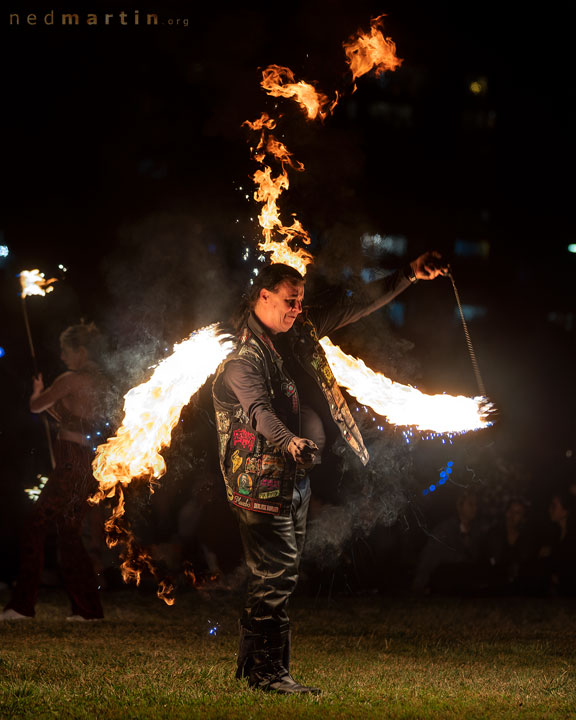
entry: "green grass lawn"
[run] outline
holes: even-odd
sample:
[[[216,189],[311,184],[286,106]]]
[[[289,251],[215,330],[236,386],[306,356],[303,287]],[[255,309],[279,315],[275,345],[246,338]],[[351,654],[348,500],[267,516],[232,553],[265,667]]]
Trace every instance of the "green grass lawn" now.
[[[294,627],[293,674],[298,680],[323,688],[321,697],[284,697],[253,691],[233,678],[236,643],[236,620],[241,598],[203,595],[193,590],[179,595],[175,606],[169,607],[148,593],[128,589],[103,595],[107,619],[97,624],[66,623],[67,601],[59,591],[43,592],[36,621],[0,624],[0,718],[264,718],[271,720],[290,718],[466,718],[576,718],[576,603],[559,599],[482,599],[350,597],[330,599],[295,598],[291,607]],[[209,636],[209,628],[219,623],[217,637]]]

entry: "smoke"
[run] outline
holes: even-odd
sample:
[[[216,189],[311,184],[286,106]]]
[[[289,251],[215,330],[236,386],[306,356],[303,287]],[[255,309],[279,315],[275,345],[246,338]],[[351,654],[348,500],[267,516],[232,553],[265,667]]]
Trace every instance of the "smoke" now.
[[[229,277],[230,271],[225,257],[226,245],[218,231],[218,223],[209,223],[185,213],[156,212],[120,229],[118,248],[105,259],[103,270],[111,304],[106,323],[113,347],[105,365],[120,387],[127,390],[147,378],[150,367],[172,352],[173,345],[186,337],[194,330],[226,317],[230,312],[231,294],[226,290],[233,285]]]
[[[348,448],[340,443],[334,447],[339,459],[320,465],[312,478],[312,487],[321,501],[313,505],[305,553],[305,558],[321,568],[335,567],[352,540],[368,537],[377,526],[391,527],[403,515],[415,488],[413,453],[418,438],[408,445],[402,432],[387,424],[369,409],[353,401],[349,403],[370,455],[370,462],[364,467]],[[363,357],[369,366],[403,382],[414,382],[419,372],[419,364],[410,354],[414,346],[394,331],[384,309],[334,334],[333,339],[344,351]]]

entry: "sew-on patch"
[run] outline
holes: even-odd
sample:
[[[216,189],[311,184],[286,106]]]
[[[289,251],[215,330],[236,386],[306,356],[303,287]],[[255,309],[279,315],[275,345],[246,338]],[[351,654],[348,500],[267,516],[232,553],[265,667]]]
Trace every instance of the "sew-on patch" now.
[[[253,510],[261,512],[277,514],[280,512],[280,506],[275,504],[267,503],[261,503],[255,500],[252,505]]]
[[[251,476],[246,473],[241,473],[238,477],[238,492],[243,495],[249,495],[252,489],[252,480]]]
[[[278,455],[262,455],[262,473],[267,474],[283,472],[284,466],[284,462],[282,457]]]
[[[257,501],[248,496],[244,496],[234,493],[233,497],[231,501],[233,504],[241,508],[253,510],[259,512],[271,514],[279,514],[281,509],[281,503],[263,502]]]
[[[231,457],[232,467],[232,472],[235,474],[242,464],[244,458],[241,456],[238,450],[235,450]]]
[[[263,499],[267,499],[275,497],[277,497],[280,495],[280,491],[281,490],[277,489],[276,490],[261,492],[258,493],[258,498]]]
[[[263,476],[260,480],[260,488],[268,490],[276,489],[280,489],[280,480],[278,476]]]
[[[242,448],[247,449],[251,452],[253,450],[255,441],[255,434],[250,432],[245,429],[237,429],[233,431],[233,445],[235,446],[240,445]]]
[[[249,457],[246,460],[246,472],[255,475],[259,475],[260,466],[261,462],[259,458]]]

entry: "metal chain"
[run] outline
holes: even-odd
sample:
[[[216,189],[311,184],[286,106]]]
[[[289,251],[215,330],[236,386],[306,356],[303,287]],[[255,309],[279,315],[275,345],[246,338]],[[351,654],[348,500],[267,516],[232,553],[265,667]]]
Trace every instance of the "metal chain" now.
[[[465,318],[461,301],[452,273],[451,268],[447,274],[450,278],[453,288],[459,311],[465,335],[467,345],[476,379],[481,396],[486,397],[485,387],[480,372],[478,364],[468,328]]]

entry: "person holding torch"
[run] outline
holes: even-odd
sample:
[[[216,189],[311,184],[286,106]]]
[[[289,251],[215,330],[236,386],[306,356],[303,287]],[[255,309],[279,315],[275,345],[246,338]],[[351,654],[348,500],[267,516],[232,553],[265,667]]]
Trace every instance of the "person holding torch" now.
[[[346,297],[330,306],[303,307],[305,278],[295,269],[285,264],[271,264],[262,269],[253,284],[237,325],[239,340],[236,350],[220,367],[212,384],[221,468],[225,481],[227,496],[239,524],[249,577],[248,593],[240,623],[240,641],[236,678],[247,677],[250,687],[282,694],[319,693],[318,689],[298,684],[290,674],[290,625],[287,611],[288,601],[296,585],[305,536],[307,514],[310,497],[309,471],[321,461],[322,452],[339,436],[366,465],[369,458],[359,430],[332,373],[318,339],[381,308],[419,279],[433,279],[447,271],[438,252],[429,252],[415,259],[404,269],[368,285],[365,301]]]
[[[81,537],[82,523],[88,507],[87,499],[96,490],[97,484],[92,474],[91,464],[96,436],[104,427],[107,397],[111,386],[96,361],[101,341],[100,333],[94,324],[78,324],[67,328],[60,336],[61,357],[68,370],[57,377],[50,387],[45,388],[41,373],[34,378],[29,410],[35,413],[48,412],[58,423],[58,433],[54,449],[55,466],[24,526],[22,534],[19,574],[8,603],[0,616],[0,620],[24,620],[34,617],[44,559],[44,541],[50,527],[56,525],[62,574],[71,603],[71,615],[66,619],[83,621],[103,618],[96,574]]]

